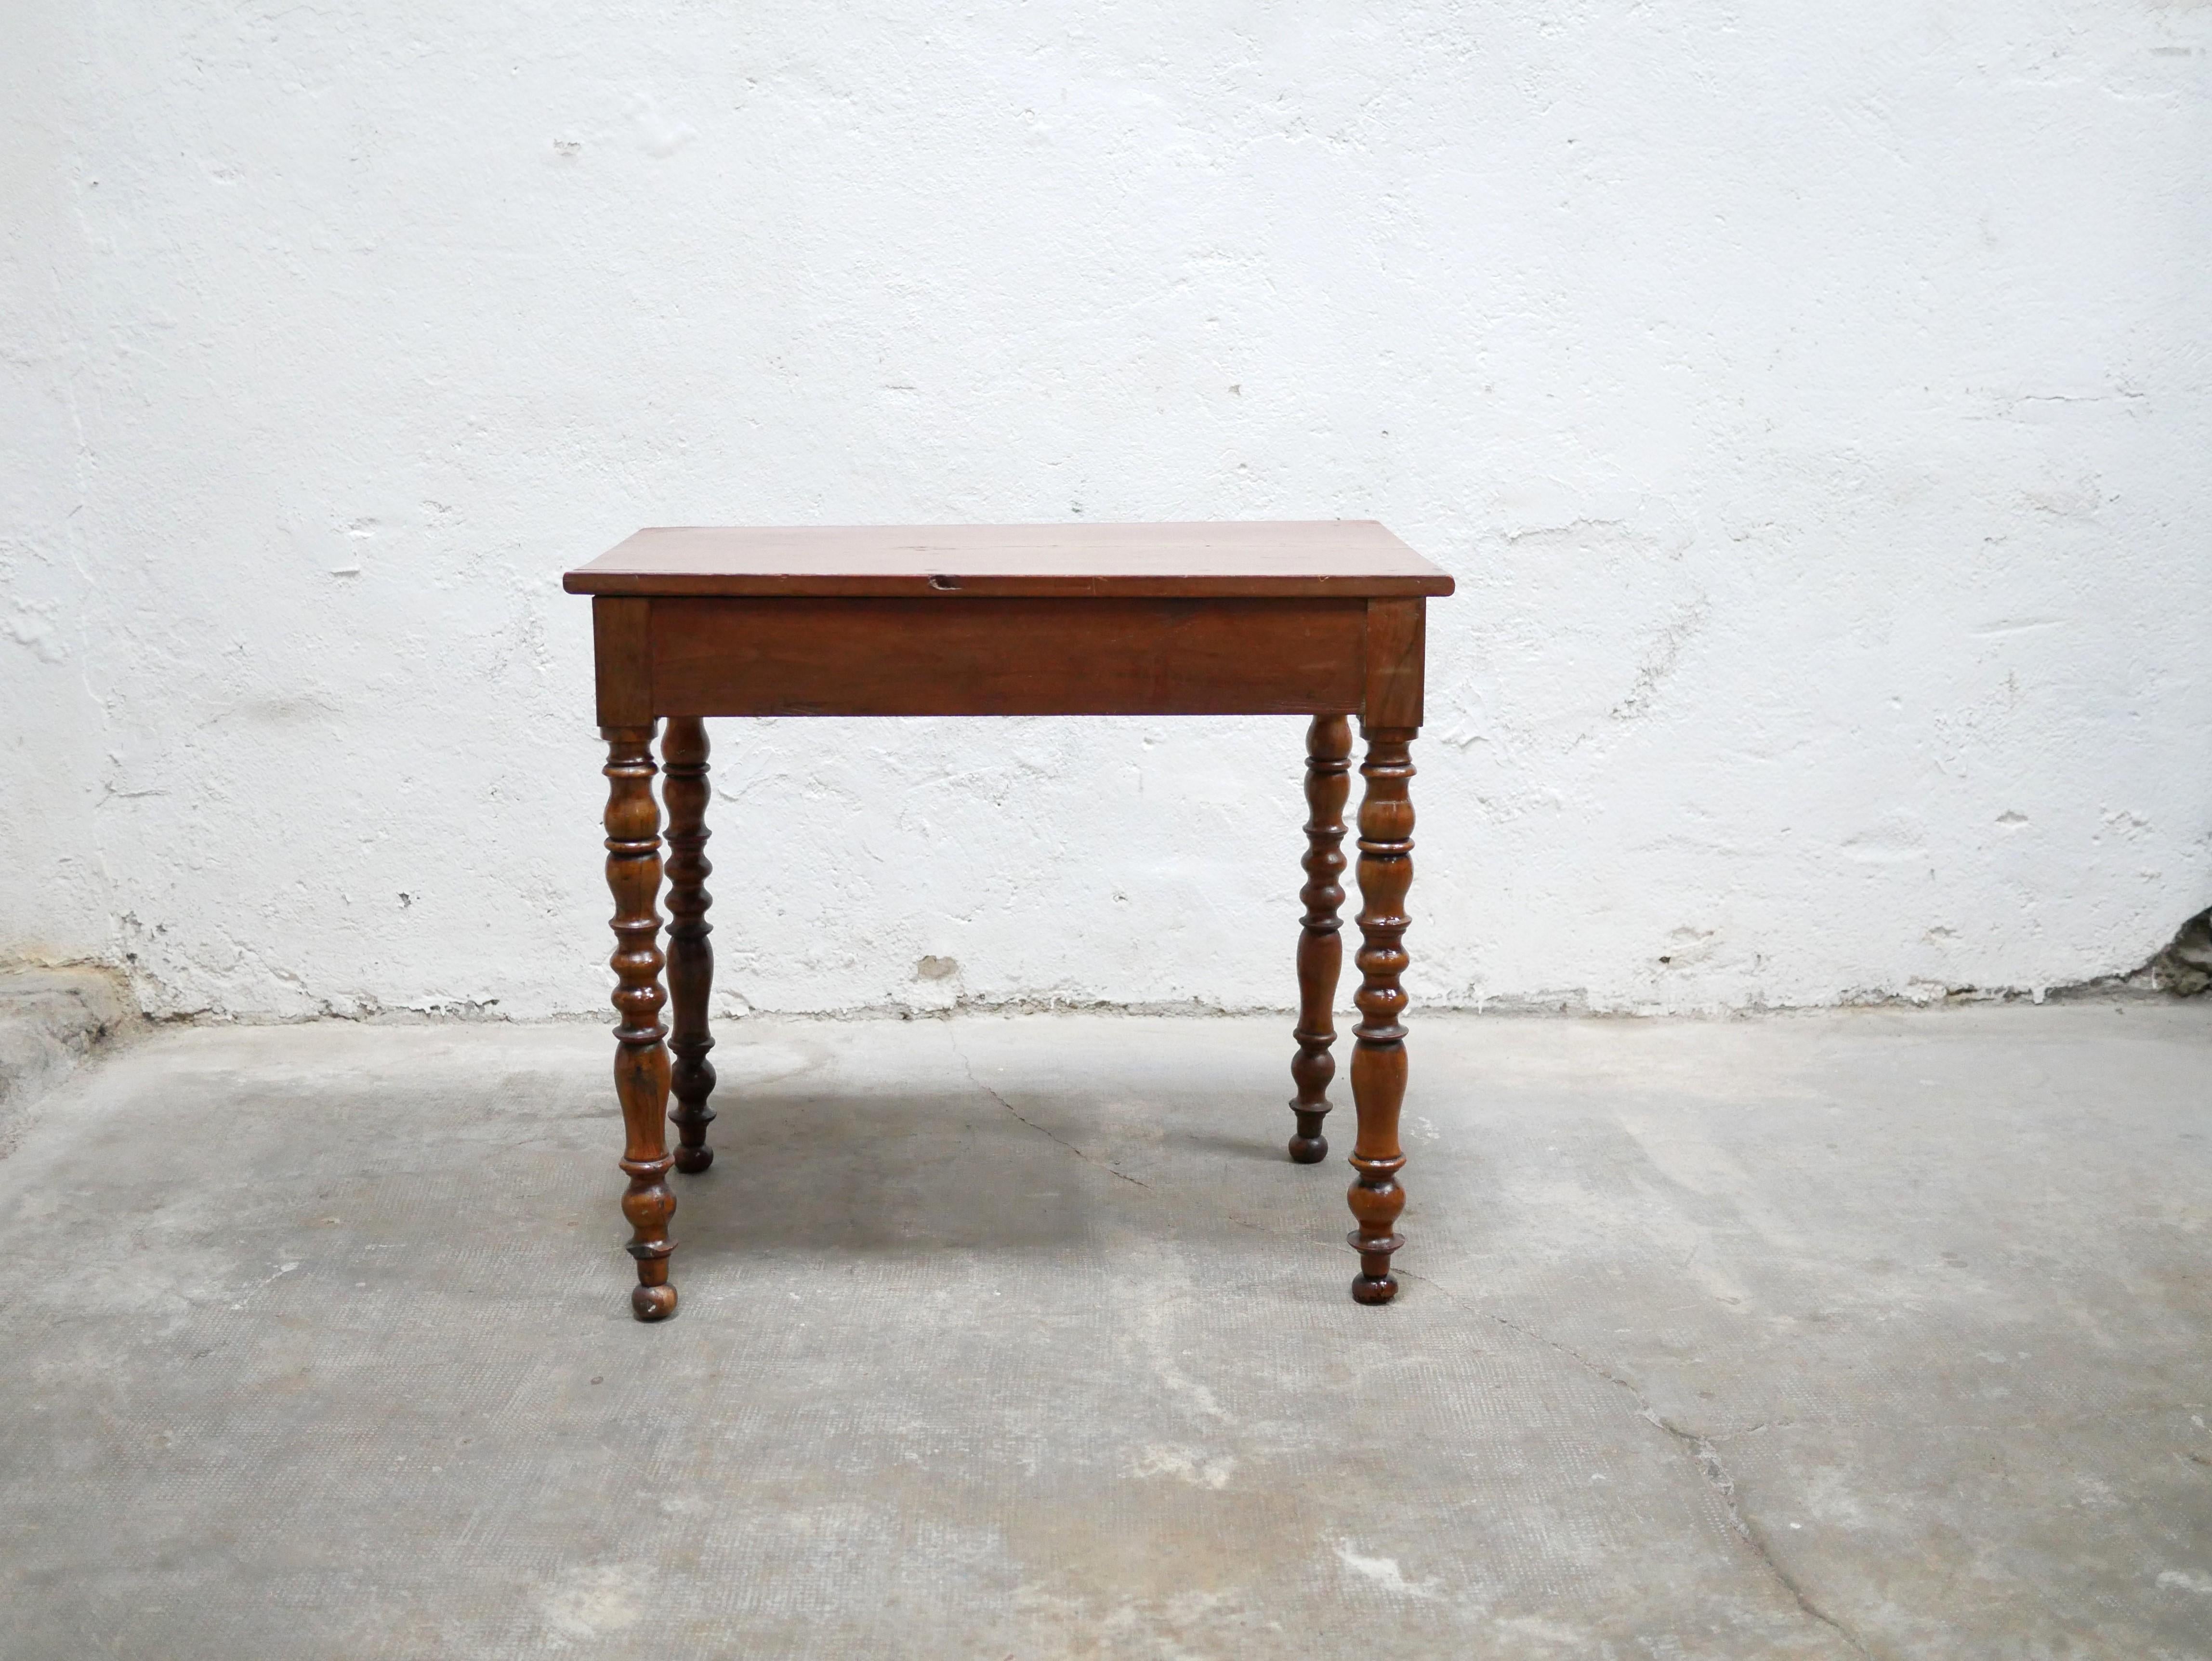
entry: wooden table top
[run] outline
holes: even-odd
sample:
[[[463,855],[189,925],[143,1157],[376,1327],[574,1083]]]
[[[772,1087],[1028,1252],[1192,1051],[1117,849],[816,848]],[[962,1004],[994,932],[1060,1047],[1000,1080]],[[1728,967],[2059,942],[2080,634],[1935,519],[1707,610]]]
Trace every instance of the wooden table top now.
[[[1285,597],[1372,598],[1450,594],[1454,580],[1373,520],[1164,524],[750,528],[680,527],[641,529],[606,554],[564,575],[569,593],[635,596],[893,596],[952,592],[1003,596]]]

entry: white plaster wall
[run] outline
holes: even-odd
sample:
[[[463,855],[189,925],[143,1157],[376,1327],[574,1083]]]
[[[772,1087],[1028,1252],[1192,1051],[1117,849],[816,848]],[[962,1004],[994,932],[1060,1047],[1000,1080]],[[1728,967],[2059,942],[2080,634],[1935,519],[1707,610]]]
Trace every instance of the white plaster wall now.
[[[0,462],[1,947],[21,955],[127,959],[156,1012],[600,1009],[607,981],[585,605],[557,577],[640,524],[1378,517],[1461,578],[1433,611],[1411,985],[1431,1002],[1578,996],[1598,1008],[1707,1008],[2063,983],[2135,965],[2212,894],[2212,240],[2206,191],[2212,7],[2151,0],[1775,6],[1504,0],[1479,4],[796,4],[13,3],[0,12],[6,196]],[[717,939],[730,997],[781,1010],[1043,997],[1285,1006],[1292,994],[1300,722],[720,723]]]

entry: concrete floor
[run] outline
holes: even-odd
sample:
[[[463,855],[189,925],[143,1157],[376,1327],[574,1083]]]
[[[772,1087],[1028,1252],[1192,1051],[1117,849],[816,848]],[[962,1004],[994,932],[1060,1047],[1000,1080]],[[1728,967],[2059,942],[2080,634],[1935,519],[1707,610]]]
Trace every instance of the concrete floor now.
[[[1284,1020],[1053,1018],[735,1025],[723,1035],[720,1163],[679,1188],[678,1318],[655,1328],[629,1319],[605,1034],[584,1025],[184,1030],[133,1045],[43,1099],[0,1184],[0,1656],[241,1661],[368,1657],[2194,1657],[2212,1655],[2212,1281],[2206,1270],[2212,1007],[2132,1003],[1669,1024],[1415,1016],[1404,1293],[1384,1311],[1351,1304],[1342,1164],[1287,1165]]]

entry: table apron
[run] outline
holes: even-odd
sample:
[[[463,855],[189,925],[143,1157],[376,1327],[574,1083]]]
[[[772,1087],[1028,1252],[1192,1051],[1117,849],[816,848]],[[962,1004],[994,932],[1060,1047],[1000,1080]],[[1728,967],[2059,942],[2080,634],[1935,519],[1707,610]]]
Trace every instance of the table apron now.
[[[922,599],[599,598],[600,722],[616,726],[664,715],[946,715],[1358,713],[1366,707],[1371,677],[1406,681],[1418,722],[1420,601],[1366,599],[1004,598],[951,595]]]

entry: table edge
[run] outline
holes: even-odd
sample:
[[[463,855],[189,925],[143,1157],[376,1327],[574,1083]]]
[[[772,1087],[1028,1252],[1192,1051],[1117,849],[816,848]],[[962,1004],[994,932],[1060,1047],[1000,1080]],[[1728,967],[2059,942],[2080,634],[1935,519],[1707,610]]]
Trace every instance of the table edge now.
[[[1173,577],[1157,575],[951,575],[956,588],[923,574],[844,576],[644,573],[580,568],[564,574],[562,588],[569,593],[645,598],[796,598],[927,597],[953,601],[969,597],[1233,599],[1445,597],[1455,592],[1455,581],[1449,574]]]

